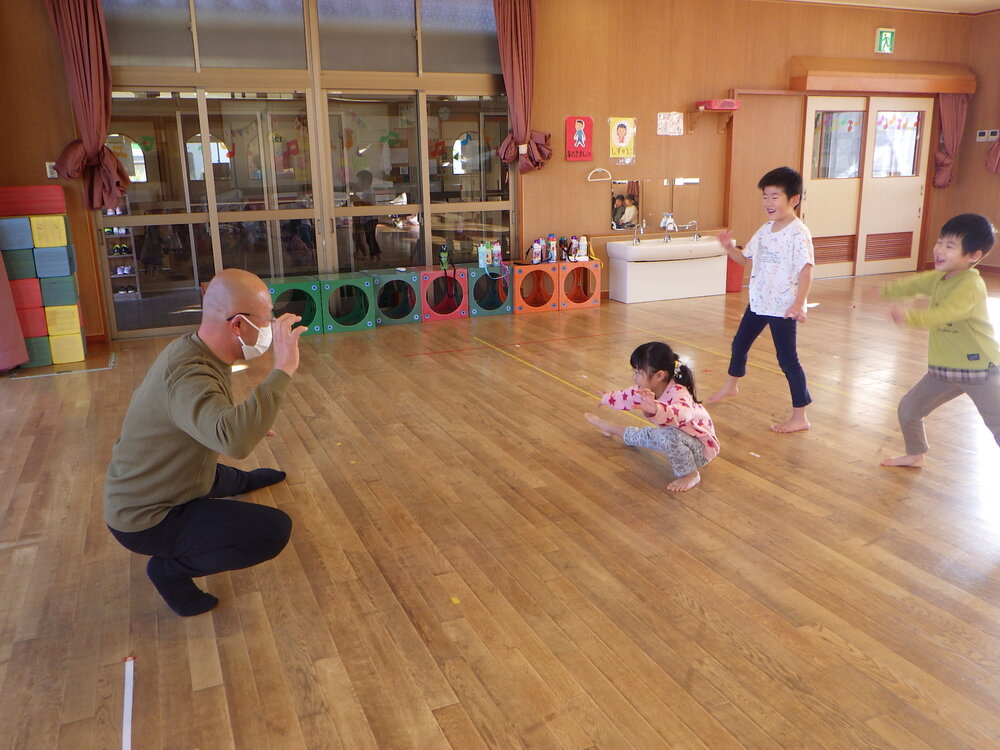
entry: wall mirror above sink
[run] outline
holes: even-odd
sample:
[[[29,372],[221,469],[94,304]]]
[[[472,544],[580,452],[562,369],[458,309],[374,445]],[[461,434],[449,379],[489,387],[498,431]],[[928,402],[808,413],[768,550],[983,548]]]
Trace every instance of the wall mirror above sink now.
[[[700,177],[677,177],[644,180],[642,186],[644,201],[639,214],[646,222],[646,232],[655,234],[660,227],[666,213],[672,213],[675,223],[679,226],[698,220],[700,213]]]
[[[634,230],[636,226],[642,219],[644,202],[639,180],[611,180],[610,211],[611,230]]]

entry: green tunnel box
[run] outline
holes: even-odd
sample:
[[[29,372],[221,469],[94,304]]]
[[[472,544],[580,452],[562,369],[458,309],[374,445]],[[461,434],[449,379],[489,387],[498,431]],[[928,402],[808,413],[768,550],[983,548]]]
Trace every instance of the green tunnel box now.
[[[419,274],[416,270],[382,269],[373,269],[362,272],[374,279],[374,295],[376,303],[376,325],[394,325],[421,322],[421,299]]]
[[[348,273],[320,275],[324,328],[325,332],[347,332],[375,328],[378,310],[375,295],[374,278],[365,272]]]
[[[469,276],[469,292],[468,296],[470,317],[479,317],[509,314],[513,312],[513,295],[511,287],[512,271],[511,266],[505,266],[506,272],[500,267],[494,266],[485,269],[477,265],[467,265]]]
[[[316,335],[324,332],[321,296],[319,280],[314,276],[297,276],[293,277],[277,277],[264,280],[269,290],[274,308],[274,317],[287,313],[292,313],[301,317],[300,326],[307,327],[303,335]]]

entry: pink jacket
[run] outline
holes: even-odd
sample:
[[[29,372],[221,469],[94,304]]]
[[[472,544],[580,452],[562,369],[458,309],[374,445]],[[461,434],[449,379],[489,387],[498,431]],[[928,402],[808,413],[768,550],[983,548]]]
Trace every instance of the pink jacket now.
[[[657,401],[657,412],[649,420],[655,424],[661,426],[673,426],[696,438],[703,444],[705,461],[709,461],[719,454],[720,445],[716,436],[712,420],[704,406],[695,402],[687,388],[672,381]],[[637,388],[633,387],[628,389],[608,392],[601,399],[602,404],[618,410],[627,410],[639,407],[642,401]]]

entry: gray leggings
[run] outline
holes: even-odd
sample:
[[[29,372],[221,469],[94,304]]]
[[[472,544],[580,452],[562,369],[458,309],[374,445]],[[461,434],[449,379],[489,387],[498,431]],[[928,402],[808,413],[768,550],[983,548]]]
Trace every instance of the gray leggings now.
[[[990,376],[984,381],[976,383],[954,382],[937,378],[927,374],[901,398],[898,408],[898,415],[907,455],[917,455],[928,452],[928,445],[925,434],[923,419],[935,409],[947,402],[965,393],[969,395],[996,441],[1000,446],[1000,376],[994,367]]]
[[[704,457],[704,446],[698,439],[673,426],[661,427],[625,427],[623,441],[630,446],[647,448],[665,454],[670,460],[675,477],[686,476],[707,463]]]

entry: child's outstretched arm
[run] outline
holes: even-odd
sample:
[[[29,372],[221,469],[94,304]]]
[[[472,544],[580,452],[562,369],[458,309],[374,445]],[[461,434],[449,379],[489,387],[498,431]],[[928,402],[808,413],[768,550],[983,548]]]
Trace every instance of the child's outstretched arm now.
[[[638,393],[638,389],[634,387],[629,389],[621,390],[609,391],[602,394],[600,404],[618,410],[629,410],[640,406],[642,400]]]
[[[717,235],[717,239],[727,254],[730,259],[744,267],[749,261],[736,246],[732,230],[727,230]]]

